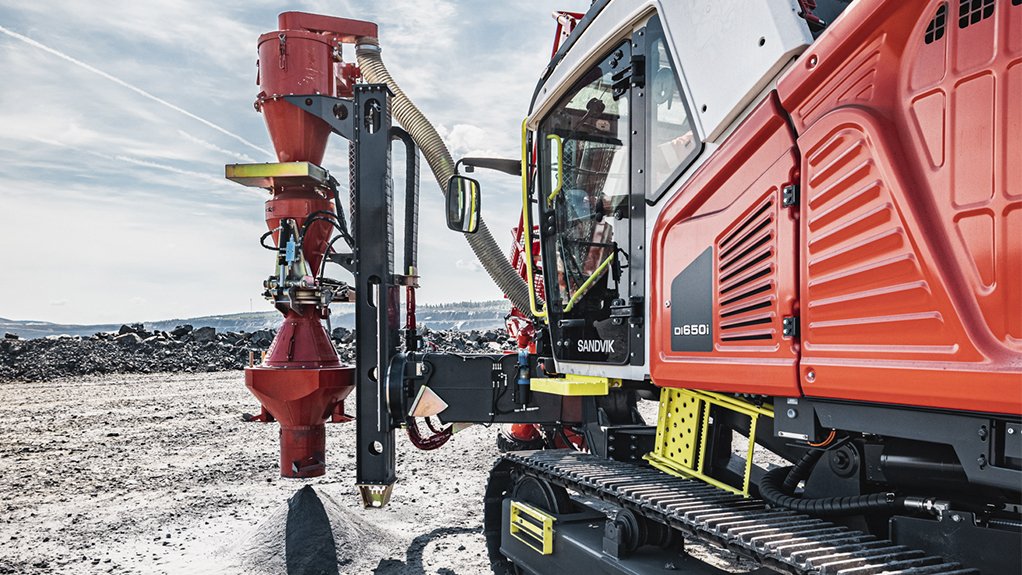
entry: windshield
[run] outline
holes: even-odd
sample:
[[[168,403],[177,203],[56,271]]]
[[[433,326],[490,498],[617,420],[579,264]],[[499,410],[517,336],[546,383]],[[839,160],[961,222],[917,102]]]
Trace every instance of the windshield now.
[[[601,292],[616,288],[620,263],[615,261],[619,244],[627,246],[629,140],[628,63],[624,46],[592,69],[541,123],[540,131],[545,152],[542,156],[544,191],[541,201],[543,210],[556,226],[556,248],[557,290],[564,310],[569,311],[596,287]]]

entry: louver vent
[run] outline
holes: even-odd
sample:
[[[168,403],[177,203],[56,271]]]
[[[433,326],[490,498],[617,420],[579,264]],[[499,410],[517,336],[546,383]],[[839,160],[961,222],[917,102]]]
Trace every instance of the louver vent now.
[[[774,203],[772,196],[746,217],[744,221],[719,241],[717,253],[718,298],[720,315],[718,319],[719,334],[722,342],[734,342],[773,339],[774,335],[772,328],[773,319],[776,230]]]
[[[995,4],[995,0],[960,0],[959,11],[959,28],[964,28],[988,18],[993,15]]]
[[[930,22],[925,33],[924,40],[926,44],[930,44],[943,38],[946,29],[947,11],[947,3],[942,3],[938,8],[933,18]]]

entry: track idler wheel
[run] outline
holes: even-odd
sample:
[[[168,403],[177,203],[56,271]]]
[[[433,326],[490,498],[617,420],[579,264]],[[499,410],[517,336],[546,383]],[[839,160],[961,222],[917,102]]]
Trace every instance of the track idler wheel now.
[[[519,473],[516,465],[504,459],[499,459],[491,472],[484,496],[484,525],[483,530],[492,571],[495,575],[516,575],[521,572],[513,563],[500,553],[501,538],[503,523],[503,501],[508,497],[554,514],[570,513],[574,511],[574,505],[565,489],[533,476]]]
[[[573,512],[573,505],[569,495],[564,488],[530,475],[524,475],[516,482],[512,491],[512,499],[529,505],[555,515],[561,515]]]
[[[627,509],[620,509],[606,524],[604,536],[604,551],[617,558],[626,557],[640,547],[647,545],[655,545],[667,549],[682,539],[677,532],[665,525],[650,520]]]

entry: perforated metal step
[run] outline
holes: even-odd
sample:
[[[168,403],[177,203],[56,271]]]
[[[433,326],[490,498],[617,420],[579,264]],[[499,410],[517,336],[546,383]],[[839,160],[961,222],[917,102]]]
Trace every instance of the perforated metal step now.
[[[654,469],[568,450],[507,453],[503,458],[519,468],[555,484],[634,509],[655,520],[672,526],[692,536],[727,548],[780,572],[804,575],[979,575],[979,571],[857,531],[824,520],[786,510],[767,507],[765,502],[732,494],[698,481],[671,476]]]

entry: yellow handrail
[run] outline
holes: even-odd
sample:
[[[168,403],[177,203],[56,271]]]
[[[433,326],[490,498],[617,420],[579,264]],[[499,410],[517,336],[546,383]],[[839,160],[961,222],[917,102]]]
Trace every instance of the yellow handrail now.
[[[604,259],[596,269],[583,283],[575,292],[571,297],[564,309],[564,313],[570,312],[575,304],[591,287],[595,282],[604,272],[616,255],[616,252],[612,252],[608,257]]]
[[[557,143],[557,161],[556,184],[547,199],[547,205],[551,206],[554,200],[561,190],[563,186],[563,139],[555,134],[549,134],[546,139]]]
[[[521,148],[522,210],[522,233],[523,254],[526,264],[526,272],[529,291],[531,313],[535,318],[547,320],[548,314],[546,309],[541,310],[538,308],[534,277],[532,246],[532,225],[530,219],[530,203],[528,191],[529,164],[528,160],[527,137],[527,118],[522,121]]]

